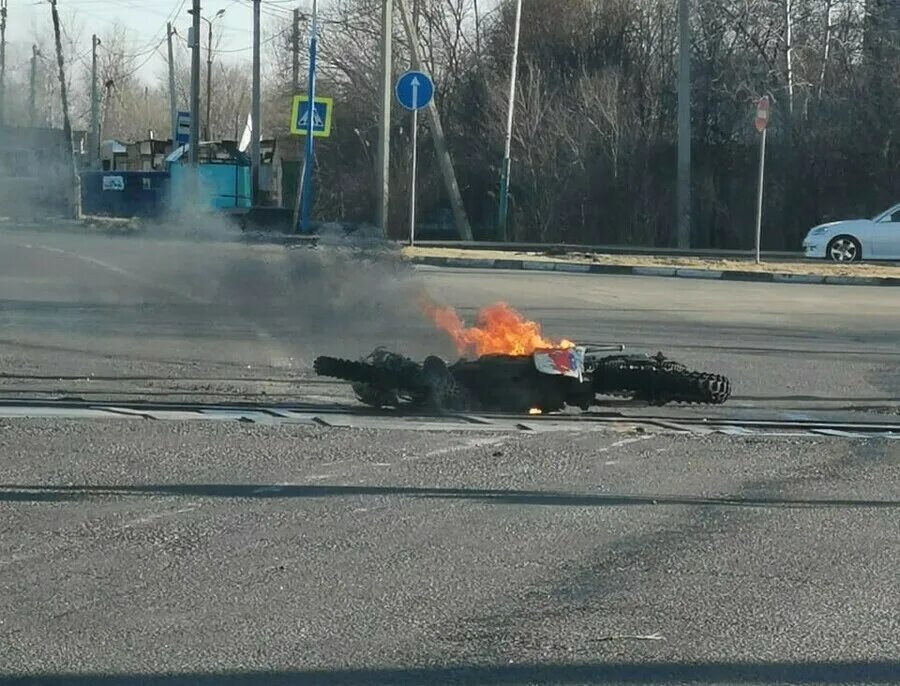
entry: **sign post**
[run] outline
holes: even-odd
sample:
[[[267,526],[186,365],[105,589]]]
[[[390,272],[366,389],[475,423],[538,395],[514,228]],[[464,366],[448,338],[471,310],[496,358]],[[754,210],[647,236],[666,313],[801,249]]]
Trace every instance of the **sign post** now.
[[[294,95],[292,102],[290,133],[306,137],[304,159],[300,174],[298,178],[296,200],[294,208],[293,225],[295,230],[307,231],[309,205],[305,205],[303,199],[309,197],[309,188],[311,188],[311,169],[308,175],[307,160],[312,158],[310,141],[317,137],[330,137],[333,107],[333,98],[313,96],[311,108],[309,95]],[[312,136],[308,134],[312,129]],[[301,223],[303,217],[307,218]],[[303,214],[304,209],[308,214]]]
[[[395,90],[396,97],[401,106],[412,112],[412,126],[411,139],[412,151],[410,193],[410,214],[409,218],[410,246],[414,246],[415,236],[416,194],[417,158],[417,131],[418,127],[417,116],[418,110],[427,106],[433,98],[434,88],[433,82],[427,74],[419,71],[408,71],[398,79]]]
[[[755,253],[756,263],[760,264],[761,229],[765,165],[766,141],[766,135],[769,118],[769,100],[768,96],[764,96],[758,101],[755,123],[756,130],[761,134],[757,203],[755,242]]]
[[[312,0],[312,18],[310,30],[308,84],[308,109],[304,161],[302,170],[301,213],[302,232],[306,234],[310,233],[309,220],[310,221],[313,162],[313,149],[316,107],[315,98],[315,88],[317,41],[317,0]]]
[[[173,143],[178,146],[182,146],[187,144],[190,142],[191,120],[191,113],[187,111],[178,111],[176,118],[176,139]]]

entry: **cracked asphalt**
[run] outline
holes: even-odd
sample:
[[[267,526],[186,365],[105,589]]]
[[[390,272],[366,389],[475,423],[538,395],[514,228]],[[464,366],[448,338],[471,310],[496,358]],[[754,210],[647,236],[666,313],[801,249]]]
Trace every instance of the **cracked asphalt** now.
[[[0,418],[0,685],[273,684],[891,684],[900,682],[900,600],[896,568],[900,553],[900,445],[896,440],[820,437],[689,435],[626,430],[501,434],[128,419],[83,421]],[[357,355],[383,343],[416,355],[453,352],[416,312],[416,297],[426,293],[470,313],[480,305],[501,297],[543,323],[548,333],[588,341],[618,341],[732,376],[737,390],[732,405],[801,414],[812,408],[895,414],[898,407],[898,298],[879,288],[694,282],[648,278],[407,269],[394,260],[213,241],[142,240],[12,232],[0,236],[0,396],[244,400],[349,398],[346,388],[309,377],[314,354]]]

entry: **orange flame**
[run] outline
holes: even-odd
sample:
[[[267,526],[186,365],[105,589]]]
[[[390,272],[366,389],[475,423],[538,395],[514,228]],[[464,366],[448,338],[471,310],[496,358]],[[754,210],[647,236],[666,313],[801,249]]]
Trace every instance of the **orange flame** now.
[[[541,415],[543,411],[539,408],[530,408],[528,413],[530,414],[528,415]]]
[[[481,308],[477,313],[474,326],[466,328],[453,307],[440,306],[424,301],[423,306],[425,313],[439,329],[447,333],[452,340],[459,354],[464,355],[472,353],[478,356],[493,354],[528,355],[539,349],[574,347],[574,343],[566,340],[556,342],[542,337],[540,325],[536,322],[525,319],[521,314],[505,303],[500,302]]]

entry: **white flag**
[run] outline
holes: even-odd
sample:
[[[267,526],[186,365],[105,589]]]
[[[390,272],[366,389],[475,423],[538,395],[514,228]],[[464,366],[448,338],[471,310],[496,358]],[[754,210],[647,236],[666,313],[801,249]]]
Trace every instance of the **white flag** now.
[[[238,149],[242,152],[245,152],[251,143],[252,123],[251,115],[249,112],[248,115],[245,128],[240,141]]]

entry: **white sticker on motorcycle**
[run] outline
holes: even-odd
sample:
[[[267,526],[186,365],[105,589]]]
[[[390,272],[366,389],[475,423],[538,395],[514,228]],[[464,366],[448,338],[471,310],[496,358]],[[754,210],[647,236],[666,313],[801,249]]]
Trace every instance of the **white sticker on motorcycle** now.
[[[562,348],[536,351],[533,356],[536,368],[540,372],[545,374],[566,376],[583,381],[585,349],[582,345],[569,348]]]

